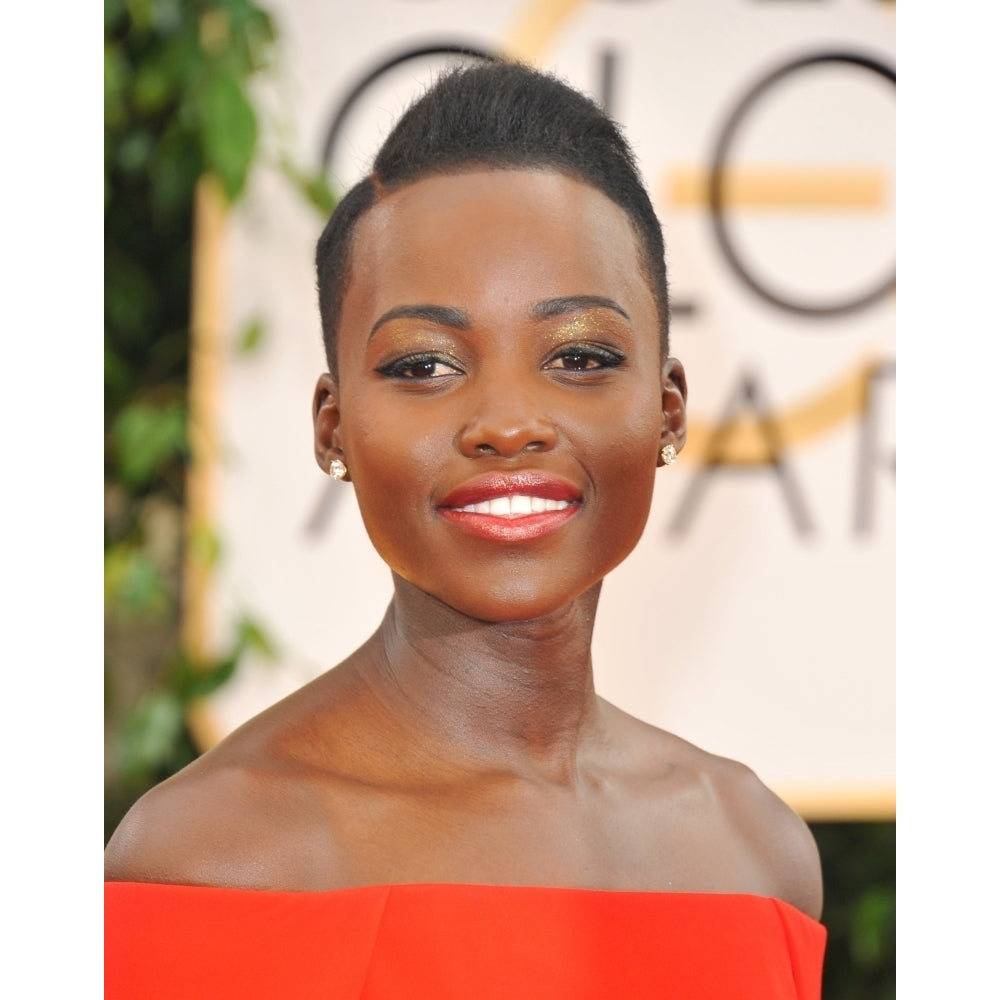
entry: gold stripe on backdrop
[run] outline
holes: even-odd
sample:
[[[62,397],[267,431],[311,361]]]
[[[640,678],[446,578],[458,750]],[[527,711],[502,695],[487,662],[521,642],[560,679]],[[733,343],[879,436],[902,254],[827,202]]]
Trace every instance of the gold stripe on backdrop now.
[[[502,46],[502,50],[511,58],[524,62],[537,65],[557,34],[562,30],[566,21],[586,4],[586,0],[530,0],[518,13]]]
[[[861,415],[865,409],[868,389],[873,372],[879,365],[878,361],[867,360],[838,377],[805,400],[776,413],[764,415],[770,420],[776,438],[786,447],[798,446],[813,438],[832,431],[843,422]],[[703,463],[708,457],[708,447],[713,437],[722,442],[720,451],[712,458],[719,463],[734,465],[755,465],[771,461],[770,447],[762,432],[760,419],[743,414],[724,424],[712,425],[706,422],[689,422],[687,440],[681,458],[688,463]]]
[[[746,208],[796,209],[801,208],[836,208],[862,210],[874,210],[886,207],[888,186],[884,170],[880,168],[862,167],[755,166],[734,168],[726,171],[724,178],[723,200],[727,206]],[[709,201],[709,171],[694,167],[674,167],[667,171],[665,189],[667,204],[685,208],[707,206]]]
[[[186,535],[181,624],[182,642],[185,652],[196,660],[207,656],[207,615],[214,533],[215,471],[219,456],[217,428],[221,354],[225,315],[225,275],[226,203],[219,181],[206,175],[199,180],[195,192],[192,267],[191,333],[188,432],[191,457],[186,484]],[[205,706],[199,703],[189,709],[188,720],[195,743],[204,751],[219,739]]]
[[[810,822],[867,821],[894,821],[896,814],[896,791],[892,784],[854,785],[819,785],[811,786],[774,785],[773,790],[802,817]]]

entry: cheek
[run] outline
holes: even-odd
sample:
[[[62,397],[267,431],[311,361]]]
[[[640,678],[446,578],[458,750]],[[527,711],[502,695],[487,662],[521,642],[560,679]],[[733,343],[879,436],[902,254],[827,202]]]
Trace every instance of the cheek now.
[[[656,458],[659,441],[659,424],[644,429],[653,433],[630,433],[619,438],[616,446],[606,456],[605,468],[607,473],[598,487],[601,492],[599,499],[608,518],[619,527],[615,535],[630,548],[635,545],[642,533],[650,510],[656,471]]]
[[[441,427],[425,420],[416,425],[412,414],[384,413],[372,405],[361,408],[365,418],[357,420],[349,409],[345,414],[342,441],[363,521],[374,546],[390,565],[395,565],[396,557],[391,553],[399,547],[399,539],[414,539],[417,522],[427,518],[443,450],[447,448]]]
[[[589,446],[583,458],[593,481],[602,524],[593,549],[595,563],[611,561],[617,564],[631,551],[640,538],[649,515],[656,473],[662,420],[658,385],[634,395],[613,408],[604,427],[599,430],[589,427]],[[588,433],[588,429],[581,428],[581,435]]]

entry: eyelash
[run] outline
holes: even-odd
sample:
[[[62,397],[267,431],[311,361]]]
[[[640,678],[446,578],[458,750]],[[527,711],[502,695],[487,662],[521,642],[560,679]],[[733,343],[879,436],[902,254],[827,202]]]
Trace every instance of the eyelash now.
[[[378,367],[375,371],[388,378],[415,381],[427,381],[445,376],[425,372],[421,374],[412,374],[413,369],[420,365],[445,366],[450,370],[443,375],[462,374],[461,370],[454,360],[446,356],[434,353],[420,353],[405,356]]]
[[[616,368],[625,361],[625,355],[615,350],[590,344],[571,344],[559,349],[546,363],[545,367],[551,370],[566,371],[577,373],[590,372]],[[564,365],[556,368],[552,363],[560,360],[564,361],[569,358],[582,358],[586,367],[571,368]]]
[[[545,370],[575,373],[588,373],[616,368],[625,361],[625,355],[617,351],[589,344],[571,344],[561,348],[547,359],[544,365]],[[387,378],[408,381],[428,381],[463,373],[455,360],[445,355],[424,352],[405,356],[375,368],[377,372]],[[571,367],[566,363],[570,359],[581,359],[584,367]],[[439,365],[449,370],[438,375],[432,372]],[[426,366],[422,373],[413,373],[418,366]],[[563,361],[563,365],[556,365],[557,361]]]

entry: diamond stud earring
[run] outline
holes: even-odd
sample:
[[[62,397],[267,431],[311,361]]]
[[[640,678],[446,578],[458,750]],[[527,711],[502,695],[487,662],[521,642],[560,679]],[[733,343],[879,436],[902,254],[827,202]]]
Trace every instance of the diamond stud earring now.
[[[345,479],[348,470],[346,465],[341,459],[333,459],[330,464],[329,469],[329,474],[331,478],[337,481],[341,481]]]
[[[676,450],[673,444],[668,444],[663,447],[660,452],[660,456],[664,464],[668,466],[672,465],[675,461],[677,456]]]

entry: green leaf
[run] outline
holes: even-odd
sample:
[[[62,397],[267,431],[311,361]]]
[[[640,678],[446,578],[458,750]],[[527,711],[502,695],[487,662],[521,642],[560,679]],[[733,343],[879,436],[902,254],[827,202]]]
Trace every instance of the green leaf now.
[[[253,316],[244,326],[239,335],[236,346],[237,353],[242,356],[252,355],[259,349],[264,341],[265,326],[260,316]]]
[[[179,111],[162,132],[153,151],[149,167],[149,179],[151,187],[151,206],[154,218],[174,219],[181,214],[192,210],[193,193],[198,176],[203,172],[204,166],[200,148],[190,129],[183,125]]]
[[[175,748],[183,733],[185,723],[182,703],[173,693],[157,690],[142,697],[125,722],[119,745],[122,769],[127,778],[133,780],[155,772],[173,757]]]
[[[104,348],[104,382],[106,395],[112,398],[121,394],[128,388],[132,377],[132,373],[128,364],[122,357],[108,342],[106,336]]]
[[[124,0],[105,0],[104,5],[104,29],[106,35],[114,30],[120,18],[124,16],[125,10],[125,5]]]
[[[153,138],[148,130],[141,128],[133,128],[121,141],[118,146],[117,163],[123,171],[130,173],[145,172],[153,146]]]
[[[201,144],[207,169],[219,176],[229,201],[234,201],[242,191],[256,147],[257,135],[257,121],[255,113],[236,74],[221,67],[216,67],[199,88],[195,105]]]
[[[856,903],[851,915],[850,938],[850,949],[852,957],[859,966],[866,967],[876,966],[889,950],[891,944],[895,917],[895,893],[891,887],[874,887],[864,892]]]
[[[151,115],[161,110],[172,96],[174,81],[171,77],[168,66],[160,59],[159,61],[142,63],[139,67],[133,83],[132,98],[136,111],[143,115]]]
[[[330,186],[329,181],[323,169],[313,172],[307,171],[297,167],[288,160],[284,160],[280,165],[282,172],[286,178],[306,200],[325,219],[332,213],[337,203],[337,198]]]
[[[239,57],[240,71],[247,75],[267,67],[272,44],[277,39],[273,20],[267,12],[247,0],[218,0],[228,16],[229,30],[230,53]]]
[[[203,668],[194,675],[191,683],[185,691],[186,696],[192,701],[207,697],[213,693],[229,681],[234,674],[239,661],[239,655],[235,655],[218,661],[208,668]]]
[[[260,654],[267,659],[274,660],[277,655],[276,648],[273,642],[258,624],[248,617],[244,617],[240,621],[238,627],[237,649],[241,653],[246,650],[252,650]]]
[[[130,544],[120,543],[105,550],[104,574],[105,609],[107,613],[128,616],[143,614],[164,614],[169,607],[169,589],[159,568],[147,552]]]
[[[182,652],[178,652],[171,663],[169,677],[169,688],[186,708],[193,702],[209,695],[232,678],[240,656],[235,652],[218,660],[206,661],[194,661]]]
[[[154,12],[154,21],[156,32],[161,35],[168,35],[181,29],[183,25],[184,12],[181,0],[156,0]]]
[[[312,205],[317,208],[321,216],[325,218],[332,214],[337,204],[338,200],[331,187],[325,173],[318,173],[312,177],[305,187],[305,194]]]
[[[150,31],[154,24],[156,0],[125,0],[125,5],[131,20],[133,29],[144,35]]]
[[[188,542],[190,555],[204,566],[209,567],[215,565],[221,554],[222,546],[219,537],[209,526],[203,524],[194,526],[191,531]]]
[[[117,348],[126,343],[142,342],[149,325],[154,321],[158,300],[157,288],[152,282],[150,273],[141,263],[124,252],[109,239],[105,248],[104,290],[105,300],[105,313],[107,328]]]
[[[119,476],[131,488],[141,488],[147,485],[167,463],[182,458],[186,450],[186,421],[184,405],[177,400],[161,407],[142,402],[131,403],[121,411],[114,423],[112,433],[114,440]]]
[[[104,47],[104,121],[106,129],[115,129],[126,121],[126,111],[125,96],[130,70],[128,62],[120,47],[107,41]]]

